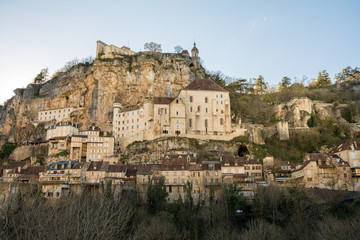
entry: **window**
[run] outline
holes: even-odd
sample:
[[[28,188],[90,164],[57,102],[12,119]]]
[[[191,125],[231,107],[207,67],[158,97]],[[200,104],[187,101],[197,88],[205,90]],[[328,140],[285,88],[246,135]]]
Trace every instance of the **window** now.
[[[205,123],[205,128],[209,127],[208,126],[208,120],[206,118]]]
[[[178,111],[176,111],[176,115],[178,115]]]
[[[192,107],[190,107],[190,112],[192,112]]]
[[[205,108],[205,112],[208,113],[208,108]]]
[[[205,103],[208,103],[208,99],[209,98],[205,97]]]
[[[355,158],[355,152],[352,152],[352,158]]]
[[[312,181],[312,178],[307,178],[307,182],[308,180],[309,182]]]
[[[220,125],[223,125],[223,118],[220,118]]]
[[[194,97],[190,96],[190,102],[193,102],[193,98]]]
[[[223,101],[221,101],[221,104],[223,104]]]
[[[179,123],[179,120],[176,120],[176,123]]]
[[[223,96],[221,93],[220,97],[222,98]]]
[[[200,113],[201,108],[199,105],[197,108],[198,113],[199,111]]]
[[[176,99],[176,103],[179,103],[179,101],[180,100]]]
[[[179,128],[179,125],[176,125],[176,128]]]
[[[192,119],[189,119],[189,127],[192,127]]]

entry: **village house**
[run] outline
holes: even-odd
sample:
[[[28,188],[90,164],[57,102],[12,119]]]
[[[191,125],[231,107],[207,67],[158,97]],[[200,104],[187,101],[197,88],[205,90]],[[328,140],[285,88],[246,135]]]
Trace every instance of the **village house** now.
[[[86,161],[87,153],[87,140],[88,136],[87,135],[83,135],[77,134],[76,135],[72,135],[70,138],[70,159],[72,159],[80,162],[84,162]]]
[[[348,163],[351,169],[352,172],[353,184],[355,192],[360,190],[360,140],[351,138],[340,144],[332,149],[330,153],[331,155],[336,156],[340,158],[344,161]]]
[[[111,133],[106,131],[102,131],[98,126],[92,125],[89,129],[84,131],[80,131],[80,135],[83,136],[83,135],[87,136],[86,143],[86,161],[97,161],[104,160],[105,156],[110,156],[114,154],[114,138]],[[74,140],[75,144],[71,145],[71,149],[72,157],[80,158],[80,153],[82,153],[83,146],[84,146],[82,137],[76,137]]]
[[[54,155],[58,154],[62,152],[67,152],[69,149],[69,137],[65,136],[63,137],[54,137],[48,140],[48,156]]]
[[[58,198],[64,195],[68,195],[70,192],[70,188],[69,184],[70,180],[70,176],[72,175],[71,169],[75,167],[78,162],[74,161],[57,161],[59,162],[52,163],[48,165],[46,172],[40,174],[39,178],[39,182],[41,186],[42,191],[45,197],[50,198]]]
[[[24,168],[25,169],[30,166],[30,161],[20,161],[22,162],[11,161],[4,167],[3,168],[2,177],[0,178],[2,182],[16,182],[18,177],[21,176],[21,172]]]
[[[186,159],[171,159],[163,158],[161,168],[161,173],[165,180],[165,188],[168,193],[168,197],[166,201],[173,202],[179,198],[180,195],[183,200],[186,193],[186,185],[188,181],[189,183],[190,177],[189,170],[189,166]]]
[[[20,170],[20,175],[17,179],[18,182],[25,183],[38,183],[39,179],[39,175],[45,172],[46,171],[46,167],[44,166],[29,166]]]
[[[313,153],[307,155],[303,165],[292,172],[292,178],[293,182],[297,184],[302,185],[306,188],[320,188],[324,189],[347,190],[352,190],[353,188],[350,166],[344,161],[337,156],[333,157],[328,156],[322,153]]]
[[[72,136],[70,135],[76,134],[79,132],[78,125],[73,123],[70,121],[66,121],[64,122],[59,122],[48,126],[47,131],[46,140],[48,140],[52,138],[63,137]]]
[[[209,204],[210,200],[217,201],[221,201],[222,199],[222,182],[221,167],[221,163],[218,161],[208,161],[205,159],[198,159],[198,163],[200,163],[202,167],[203,171],[203,177],[204,193],[202,201],[203,204]]]
[[[91,161],[90,164],[89,168],[86,171],[86,180],[87,184],[90,184],[94,186],[94,188],[98,188],[102,182],[103,184],[108,170],[109,164],[108,162],[100,161]]]

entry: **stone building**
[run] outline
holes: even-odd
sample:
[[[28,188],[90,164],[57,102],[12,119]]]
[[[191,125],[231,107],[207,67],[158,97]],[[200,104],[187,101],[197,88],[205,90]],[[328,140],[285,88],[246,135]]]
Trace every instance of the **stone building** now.
[[[54,137],[48,140],[48,146],[49,144],[48,153],[49,156],[54,155],[60,153],[69,149],[69,144],[68,137],[66,136],[63,136],[59,137]]]
[[[65,137],[70,136],[79,132],[78,125],[73,123],[70,121],[62,121],[48,126],[47,131],[46,140],[53,138],[60,137]]]
[[[88,130],[82,131],[80,133],[81,135],[85,135],[87,136],[86,147],[87,147],[86,154],[86,161],[98,161],[103,160],[105,156],[109,156],[114,154],[114,138],[111,133],[107,132],[108,131],[103,131],[98,127],[94,125],[92,125]]]
[[[168,159],[166,158],[162,160],[161,171],[162,176],[164,176],[165,180],[165,188],[168,193],[168,197],[166,201],[173,202],[179,198],[180,195],[182,199],[185,199],[186,191],[186,185],[189,180],[190,175],[189,174],[189,166],[186,159]]]
[[[330,157],[325,154],[321,153],[313,153],[308,155],[304,161],[303,165],[295,170],[291,174],[293,183],[297,184],[302,185],[306,188],[320,188],[324,189],[347,190],[353,190],[353,184],[350,166],[339,157]]]
[[[76,135],[72,135],[70,138],[70,159],[75,160],[80,162],[84,162],[86,161],[87,153],[87,140],[88,136],[87,135],[83,135],[77,134]]]
[[[340,158],[347,163],[348,163],[351,169],[352,173],[354,188],[355,192],[360,190],[360,140],[356,139],[348,139],[348,140],[340,144],[332,149],[330,155],[331,153],[334,157],[338,157]]]
[[[70,120],[70,116],[73,111],[77,110],[76,108],[72,107],[68,107],[66,108],[62,108],[50,109],[38,112],[38,121],[41,122],[45,122],[53,120],[59,121],[63,121]]]
[[[59,161],[54,163],[49,164],[46,172],[40,175],[39,180],[44,196],[48,198],[58,198],[62,196],[70,193],[70,187],[69,183],[70,181],[70,177],[72,174],[71,169],[73,169],[78,162],[74,161]]]
[[[121,48],[111,44],[112,45],[107,45],[107,44],[99,40],[97,42],[96,54],[96,58],[114,58],[121,55],[133,55],[137,53],[133,51],[129,48],[125,46],[121,47]]]
[[[114,104],[113,125],[113,131],[117,144],[124,148],[127,145],[134,141],[151,140],[158,137],[165,136],[179,136],[196,138],[228,140],[240,135],[244,135],[246,131],[239,131],[239,129],[232,128],[229,93],[222,88],[210,79],[194,79],[188,86],[181,90],[177,97],[173,98],[167,97],[157,97],[150,101],[146,101],[143,105],[129,108],[122,109],[121,104],[117,103]]]

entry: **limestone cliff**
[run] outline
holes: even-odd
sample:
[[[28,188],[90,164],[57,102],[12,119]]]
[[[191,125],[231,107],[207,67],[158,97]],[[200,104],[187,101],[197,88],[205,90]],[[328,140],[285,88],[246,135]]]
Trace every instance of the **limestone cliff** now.
[[[15,96],[8,100],[0,109],[0,129],[8,142],[19,143],[26,141],[34,141],[43,140],[45,136],[44,124],[36,124],[37,113],[42,110],[66,107],[78,107],[83,108],[71,114],[73,121],[80,124],[83,128],[94,121],[104,130],[111,130],[112,112],[112,106],[114,102],[119,102],[125,107],[141,104],[147,98],[151,98],[155,96],[166,96],[170,86],[172,96],[177,95],[180,89],[184,87],[197,76],[204,77],[204,70],[200,68],[195,68],[192,59],[186,54],[141,53],[131,56],[123,56],[113,59],[96,59],[93,64],[79,64],[73,67],[68,72],[63,73],[43,84],[30,84],[24,89],[15,89]]]

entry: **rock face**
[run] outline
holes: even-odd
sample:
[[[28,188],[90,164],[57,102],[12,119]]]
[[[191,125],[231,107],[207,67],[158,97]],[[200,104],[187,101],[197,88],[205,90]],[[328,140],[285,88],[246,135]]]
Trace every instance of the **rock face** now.
[[[139,53],[135,55],[112,59],[98,59],[92,64],[79,64],[73,67],[68,71],[43,84],[29,84],[26,89],[19,89],[15,92],[15,96],[7,101],[0,109],[0,129],[8,142],[17,143],[34,140],[41,140],[41,134],[34,134],[34,132],[44,131],[44,124],[36,125],[37,113],[42,110],[66,107],[84,107],[82,111],[76,113],[72,120],[84,127],[92,122],[96,123],[104,130],[111,130],[113,105],[115,101],[120,103],[125,107],[141,104],[145,99],[157,96],[167,96],[169,87],[172,96],[176,96],[180,89],[184,87],[196,77],[204,77],[204,70],[200,68],[195,69],[192,59],[186,54]]]
[[[289,102],[278,105],[276,111],[277,119],[288,122],[289,123],[289,127],[302,128],[307,128],[307,122],[313,110],[313,102],[308,98],[295,98],[290,101]]]

